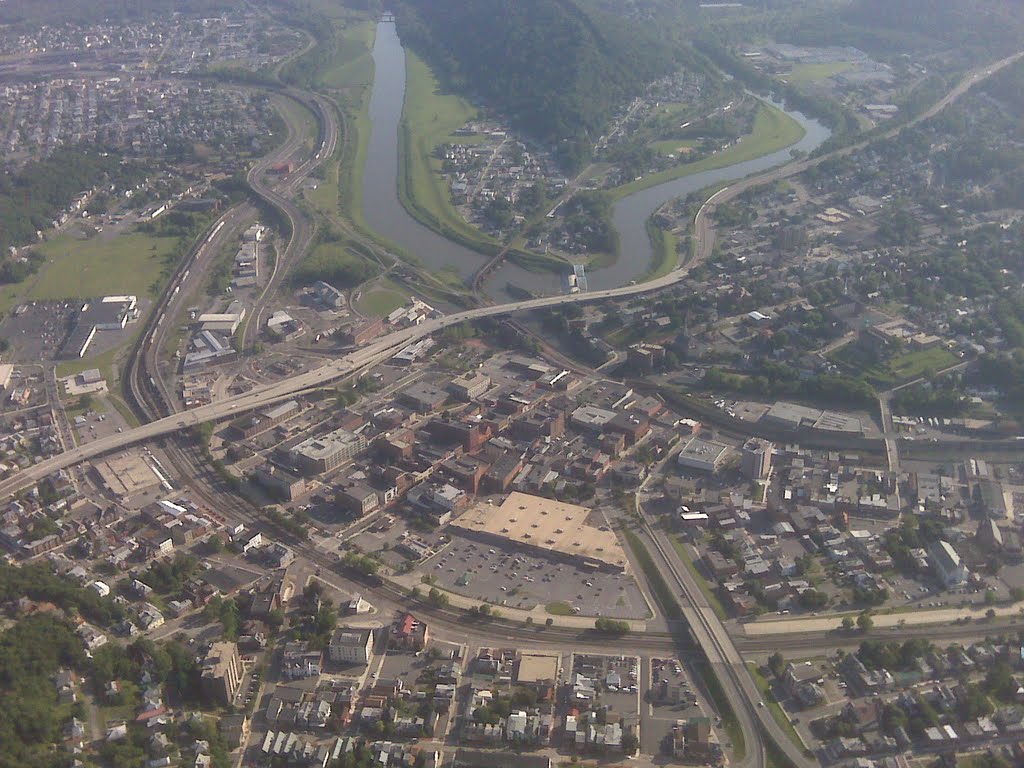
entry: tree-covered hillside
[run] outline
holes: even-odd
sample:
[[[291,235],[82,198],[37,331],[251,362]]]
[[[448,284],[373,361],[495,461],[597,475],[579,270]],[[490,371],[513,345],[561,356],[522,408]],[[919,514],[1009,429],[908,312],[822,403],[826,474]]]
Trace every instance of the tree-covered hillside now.
[[[601,135],[615,109],[639,92],[645,84],[677,67],[671,50],[651,34],[580,6],[575,0],[399,0],[398,25],[403,41],[427,60],[451,88],[478,98],[511,118],[517,127],[540,139],[559,142],[561,155],[571,167],[586,160],[591,142]]]

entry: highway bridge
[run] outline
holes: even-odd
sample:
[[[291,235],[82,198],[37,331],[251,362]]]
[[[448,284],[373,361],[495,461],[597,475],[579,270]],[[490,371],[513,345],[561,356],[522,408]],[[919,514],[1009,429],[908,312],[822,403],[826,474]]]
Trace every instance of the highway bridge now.
[[[715,240],[711,217],[714,208],[753,187],[797,174],[835,156],[850,154],[862,147],[863,143],[812,159],[794,162],[727,187],[702,206],[695,218],[696,256],[689,264],[646,283],[588,293],[540,298],[497,306],[474,308],[433,320],[414,328],[394,332],[321,367],[275,384],[262,386],[240,396],[182,413],[174,412],[173,399],[165,399],[163,406],[144,395],[155,420],[134,429],[80,446],[43,461],[0,482],[0,495],[8,497],[56,471],[136,443],[178,433],[201,423],[223,419],[329,385],[374,366],[405,345],[456,324],[491,317],[644,294],[675,285],[685,278],[691,268],[709,257]],[[693,579],[648,527],[646,531],[667,573],[678,588],[689,634],[705,653],[750,743],[743,767],[763,768],[767,760],[762,737],[765,733],[793,765],[805,768],[816,765],[792,743],[763,703],[732,638],[704,600]],[[303,228],[296,208],[287,196],[299,181],[295,178],[281,190],[264,185],[259,163],[248,175],[255,191],[282,211],[293,231],[282,258],[285,263],[304,248],[303,239],[312,236]],[[968,74],[951,92],[913,122],[931,117],[978,82],[1018,60],[1024,53],[1020,53]],[[336,137],[336,127],[330,131],[324,123],[321,148],[307,163],[318,163],[331,155]],[[333,109],[323,110],[320,102],[313,108],[321,120],[334,119]],[[778,646],[785,642],[777,636],[769,641]],[[888,135],[895,135],[903,126],[892,129]],[[154,330],[142,335],[153,340]],[[637,639],[645,643],[655,638]]]

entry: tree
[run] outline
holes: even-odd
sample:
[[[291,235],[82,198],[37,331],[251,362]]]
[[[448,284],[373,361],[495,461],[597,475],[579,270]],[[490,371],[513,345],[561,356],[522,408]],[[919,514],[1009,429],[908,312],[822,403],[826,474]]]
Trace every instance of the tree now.
[[[275,608],[269,612],[265,620],[268,626],[275,632],[280,629],[284,622],[285,618],[283,611],[279,608]]]
[[[633,731],[630,731],[622,735],[621,744],[625,754],[630,756],[634,755],[639,747],[639,740]]]
[[[550,627],[554,624],[553,618],[549,617],[545,619],[545,627]]]
[[[857,623],[858,628],[863,632],[867,633],[873,628],[874,624],[873,619],[869,613],[865,612],[858,616]]]
[[[851,631],[855,625],[854,621],[851,617],[847,616],[842,619],[841,627],[843,631]]]
[[[602,617],[595,620],[595,628],[599,633],[611,635],[622,635],[629,632],[629,626],[627,622],[622,620],[618,620]]]
[[[767,663],[769,668],[777,678],[781,677],[785,669],[786,664],[784,658],[780,652],[774,652],[768,659]]]

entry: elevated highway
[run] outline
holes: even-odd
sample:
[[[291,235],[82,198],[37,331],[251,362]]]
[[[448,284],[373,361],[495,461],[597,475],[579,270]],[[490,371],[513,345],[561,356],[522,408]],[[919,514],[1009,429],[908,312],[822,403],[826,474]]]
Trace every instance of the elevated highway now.
[[[271,385],[262,386],[237,397],[183,413],[172,413],[132,430],[80,446],[43,461],[0,482],[0,495],[8,497],[55,471],[130,445],[179,432],[192,426],[229,417],[311,391],[363,371],[389,357],[401,347],[457,323],[572,304],[639,295],[675,285],[685,278],[691,268],[705,260],[713,250],[714,233],[710,218],[714,208],[753,187],[798,174],[832,157],[847,155],[863,147],[866,142],[808,160],[798,161],[726,187],[701,207],[694,220],[694,235],[697,240],[695,256],[691,263],[644,284],[579,294],[535,299],[496,306],[474,308],[424,323],[420,326],[392,333],[317,369]],[[762,702],[735,643],[707,604],[686,568],[682,568],[647,524],[644,531],[653,544],[666,573],[679,588],[684,615],[693,640],[704,650],[749,741],[744,767],[763,768],[767,761],[762,734],[766,734],[794,767],[807,768],[817,765],[794,745]],[[249,180],[263,198],[280,209],[292,225],[292,237],[282,257],[287,264],[290,248],[302,248],[298,211],[282,192],[264,185],[255,169]],[[932,116],[968,90],[973,85],[1018,60],[1024,53],[1020,53],[968,74],[950,93],[910,124]],[[309,162],[318,162],[326,157],[325,146]],[[903,126],[895,128],[887,135],[895,135]],[[777,636],[771,640],[779,646],[783,644]]]

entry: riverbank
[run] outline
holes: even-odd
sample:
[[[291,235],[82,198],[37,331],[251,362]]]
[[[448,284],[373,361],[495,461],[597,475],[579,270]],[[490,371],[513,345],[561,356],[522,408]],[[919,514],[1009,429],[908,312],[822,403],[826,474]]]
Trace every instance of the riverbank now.
[[[454,140],[453,133],[476,116],[476,111],[463,97],[440,93],[438,81],[426,63],[413,52],[406,49],[406,85],[398,144],[399,161],[398,196],[404,208],[417,221],[440,235],[486,256],[494,256],[502,249],[503,245],[466,222],[453,205],[447,184],[441,173],[441,163],[436,157],[436,147]],[[560,271],[568,267],[568,263],[556,257],[535,253],[519,248],[511,248],[506,256],[510,261],[529,271]]]
[[[421,223],[446,237],[487,255],[495,254],[501,245],[463,221],[452,203],[447,185],[440,173],[440,162],[436,157],[437,147],[451,140],[452,134],[476,116],[476,110],[460,96],[439,93],[439,83],[428,66],[412,50],[405,50],[406,86],[399,135],[399,197],[407,211]]]
[[[752,131],[749,135],[742,137],[730,148],[695,162],[680,165],[664,171],[646,176],[638,180],[615,188],[611,191],[616,201],[644,190],[700,172],[723,168],[767,155],[796,144],[805,136],[806,131],[797,121],[778,108],[765,103],[757,114]]]

